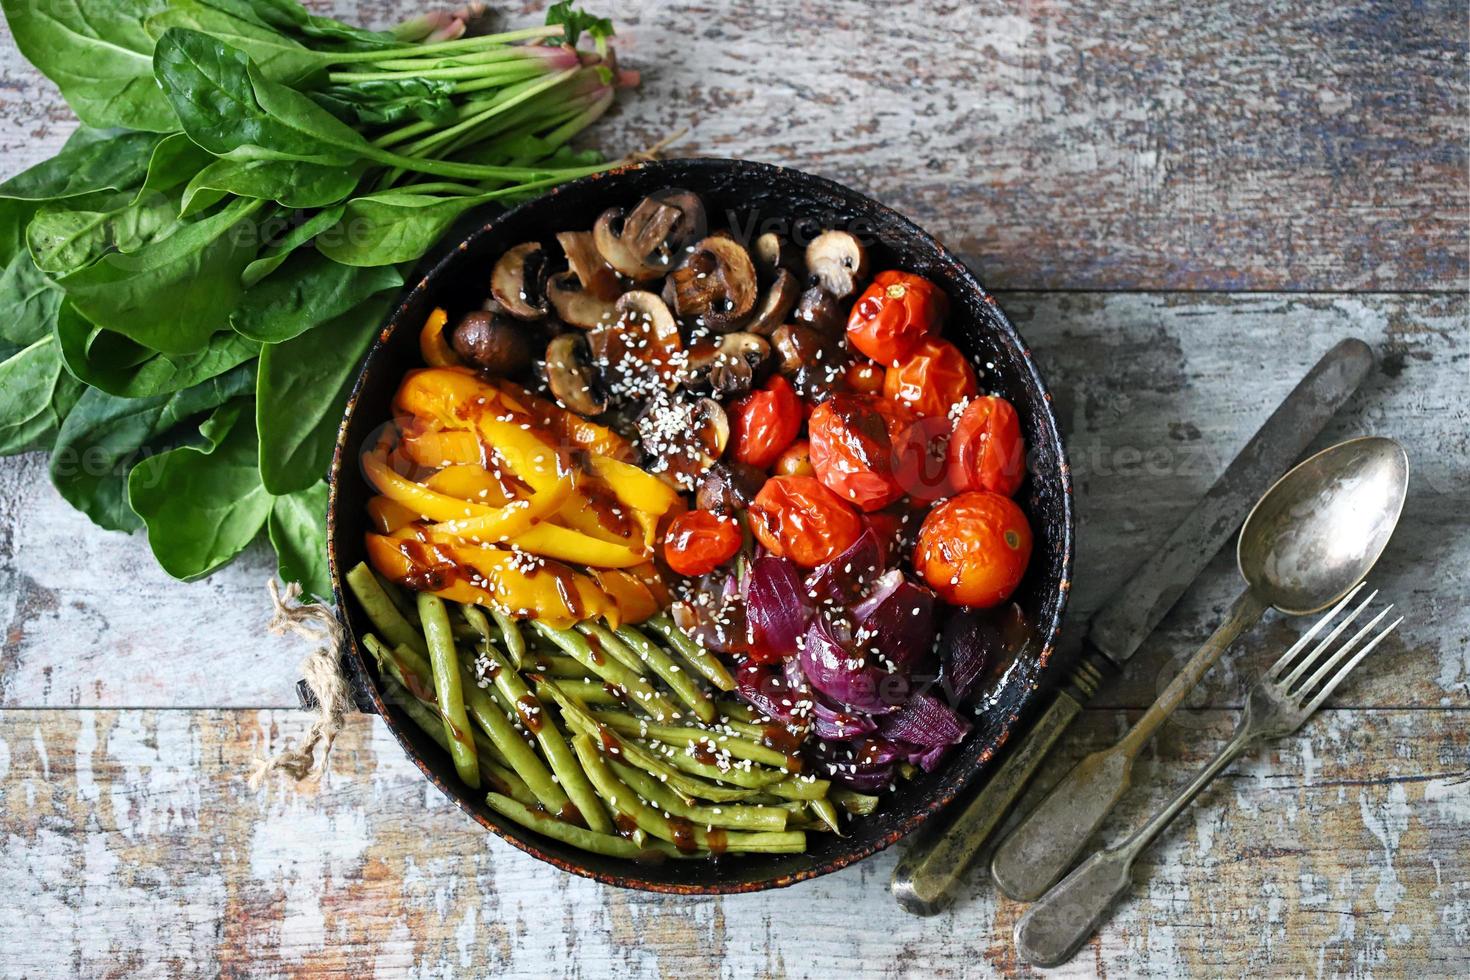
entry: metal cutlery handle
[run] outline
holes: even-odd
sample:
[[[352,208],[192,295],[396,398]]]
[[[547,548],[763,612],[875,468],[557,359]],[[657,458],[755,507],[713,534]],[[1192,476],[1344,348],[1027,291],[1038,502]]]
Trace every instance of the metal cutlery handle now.
[[[1056,966],[1070,959],[1104,921],[1113,906],[1131,887],[1133,864],[1140,853],[1217,774],[1237,758],[1252,741],[1244,719],[1231,740],[1175,798],[1122,844],[1091,856],[1041,898],[1018,921],[1013,935],[1019,956],[1028,963],[1043,967]]]
[[[1267,607],[1249,589],[1238,598],[1222,622],[1137,723],[1117,744],[1084,758],[998,846],[990,868],[996,884],[1010,898],[1026,901],[1036,900],[1065,873],[1130,784],[1133,760],[1155,733],[1241,633],[1257,622]]]

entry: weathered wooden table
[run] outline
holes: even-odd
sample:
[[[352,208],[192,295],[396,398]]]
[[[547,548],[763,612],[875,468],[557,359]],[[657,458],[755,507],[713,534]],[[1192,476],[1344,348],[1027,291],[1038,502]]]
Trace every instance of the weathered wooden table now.
[[[969,258],[1032,343],[1066,417],[1082,521],[1074,606],[1079,619],[1170,529],[1304,370],[1338,338],[1359,335],[1375,348],[1380,368],[1321,441],[1372,431],[1402,439],[1414,466],[1405,520],[1373,579],[1408,615],[1406,623],[1305,730],[1236,766],[1192,807],[1141,865],[1136,894],[1068,970],[1081,974],[1470,974],[1470,300],[1466,4],[1457,0],[1194,4],[1108,3],[648,2],[611,4],[625,59],[644,70],[645,84],[597,134],[610,150],[635,149],[688,125],[679,152],[750,157],[829,174],[907,212]],[[954,910],[932,921],[906,917],[886,893],[893,854],[782,892],[698,901],[613,890],[551,870],[483,833],[426,784],[373,717],[353,719],[323,785],[247,790],[247,762],[303,730],[292,689],[302,648],[266,635],[268,557],[259,550],[203,583],[176,584],[154,567],[142,540],[96,531],[51,490],[42,457],[0,462],[0,972],[8,975],[385,974],[957,975],[1017,971],[1009,935],[1019,910],[977,877]],[[1106,840],[1133,826],[1228,736],[1246,682],[1301,626],[1268,615],[1157,740]],[[1229,557],[1221,555],[1141,653],[1128,679],[1103,691],[1041,782],[1123,730],[1179,659],[1205,636],[1237,588]],[[0,169],[6,176],[55,151],[74,124],[54,89],[23,62],[7,36],[0,48]],[[413,4],[341,0],[334,12],[379,25],[406,16]],[[516,4],[518,20],[536,16],[540,1]]]

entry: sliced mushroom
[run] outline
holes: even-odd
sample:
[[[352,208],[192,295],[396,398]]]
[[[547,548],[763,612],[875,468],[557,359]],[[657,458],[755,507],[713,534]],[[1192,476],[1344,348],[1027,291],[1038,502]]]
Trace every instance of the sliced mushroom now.
[[[757,281],[754,266],[747,251],[730,237],[716,235],[702,239],[683,263],[670,274],[667,289],[672,290],[675,309],[681,317],[688,317],[716,332],[735,330],[748,318],[754,308],[757,294]]]
[[[652,198],[645,198],[625,217],[622,209],[612,208],[604,211],[594,225],[593,234],[597,250],[616,271],[638,282],[652,281],[666,274],[672,265],[672,250],[667,241],[670,233],[683,216],[681,210],[660,203]]]
[[[590,331],[587,338],[593,355],[603,367],[604,376],[615,399],[644,396],[656,389],[670,389],[677,386],[684,358],[683,347],[676,320],[661,298],[647,291],[634,290],[621,295],[614,306],[614,317],[599,323]]]
[[[678,394],[663,392],[648,401],[637,422],[640,444],[648,455],[646,468],[684,492],[694,490],[700,477],[720,459],[728,443],[729,435],[728,417],[719,403],[709,398],[692,400]]]
[[[483,311],[473,311],[466,314],[451,334],[451,346],[460,357],[492,375],[506,376],[518,374],[530,366],[532,355],[531,346],[523,327],[502,317]]]
[[[494,298],[510,315],[522,320],[535,320],[545,316],[548,310],[544,289],[547,269],[543,250],[538,242],[527,242],[518,245],[504,253],[497,262],[492,272],[491,291]]]
[[[692,389],[709,390],[718,396],[733,397],[745,394],[754,386],[758,373],[770,356],[771,348],[765,339],[753,333],[738,331],[723,336],[717,341],[702,340],[688,351],[683,384]]]
[[[828,292],[838,299],[843,299],[853,294],[861,281],[867,278],[868,264],[866,251],[861,242],[851,233],[843,231],[825,231],[808,245],[805,258],[808,271]]]
[[[802,294],[792,315],[793,322],[808,326],[823,334],[839,334],[844,330],[845,322],[844,313],[836,298],[820,285],[813,285]]]
[[[615,300],[622,290],[615,272],[606,262],[596,247],[594,233],[582,231],[557,233],[556,237],[564,252],[571,272],[575,274],[583,290],[598,299],[609,302]]]
[[[752,251],[755,264],[767,278],[775,278],[782,269],[798,274],[802,272],[802,259],[799,251],[789,240],[775,232],[765,232],[757,238]]]
[[[546,286],[546,295],[559,318],[567,324],[583,329],[589,329],[616,317],[614,301],[603,300],[584,288],[584,284],[574,272],[566,271],[550,278]]]
[[[699,508],[721,514],[734,514],[749,507],[764,484],[767,475],[761,470],[736,460],[728,460],[716,463],[705,472],[699,482],[696,493],[696,503]]]
[[[680,218],[670,230],[667,239],[668,245],[673,249],[681,248],[695,241],[703,235],[707,226],[705,209],[702,200],[694,192],[686,190],[666,190],[649,196],[665,206],[677,208],[680,212]]]
[[[748,332],[768,337],[789,318],[801,295],[801,289],[795,274],[784,268],[780,268],[749,322],[743,327]]]
[[[591,366],[585,337],[577,333],[566,333],[554,338],[548,346],[546,354],[546,379],[552,393],[565,407],[584,415],[598,415],[607,409],[607,400],[600,392],[597,378]]]

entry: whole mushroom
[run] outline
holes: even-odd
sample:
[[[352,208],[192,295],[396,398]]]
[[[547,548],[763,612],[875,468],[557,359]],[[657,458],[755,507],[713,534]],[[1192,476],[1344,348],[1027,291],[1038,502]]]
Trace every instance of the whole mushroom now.
[[[868,262],[866,250],[860,241],[848,231],[828,230],[818,236],[808,245],[805,258],[808,271],[834,298],[843,299],[855,293],[860,282],[868,277]]]
[[[737,397],[750,391],[771,354],[770,344],[763,338],[751,332],[737,331],[721,336],[718,340],[706,339],[692,346],[688,351],[684,374],[684,385],[692,389],[707,389],[717,396]]]
[[[556,336],[547,347],[545,367],[547,383],[552,393],[564,406],[585,416],[598,415],[607,410],[608,402],[602,393],[598,378],[592,366],[585,336],[574,331]]]
[[[451,347],[461,358],[488,373],[499,376],[509,376],[521,373],[530,366],[532,355],[530,343],[522,326],[487,311],[477,310],[466,314],[451,334]]]
[[[590,232],[564,232],[556,235],[568,260],[569,269],[550,278],[546,285],[545,294],[562,322],[588,330],[614,315],[614,303],[621,289],[616,275],[599,253]]]
[[[683,212],[647,196],[626,217],[621,209],[611,208],[601,214],[594,225],[593,234],[597,250],[616,271],[638,282],[652,281],[666,274],[672,265],[673,251],[668,238],[683,217]]]

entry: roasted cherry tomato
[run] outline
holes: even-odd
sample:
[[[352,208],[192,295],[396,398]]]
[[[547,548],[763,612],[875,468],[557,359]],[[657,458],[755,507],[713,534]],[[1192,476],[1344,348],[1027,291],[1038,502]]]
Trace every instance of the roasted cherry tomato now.
[[[853,392],[861,394],[882,394],[885,370],[883,366],[867,359],[859,359],[850,363],[845,370],[845,380],[849,389]]]
[[[967,491],[936,506],[923,521],[913,555],[915,569],[940,596],[952,605],[989,608],[1006,600],[1013,593],[1026,571],[1033,545],[1032,532],[1022,509],[1006,496],[987,491]]]
[[[920,276],[895,270],[879,273],[853,306],[847,325],[847,335],[850,346],[886,366],[896,366],[910,356],[918,345],[937,328],[947,309],[947,297],[937,286]]]
[[[777,475],[814,476],[815,472],[810,459],[810,443],[806,440],[797,440],[786,449],[774,464],[773,473]]]
[[[769,479],[756,498],[750,510],[752,531],[763,546],[773,554],[786,557],[805,568],[812,568],[844,551],[857,539],[863,528],[862,520],[854,509],[812,477],[796,476],[776,476]]]
[[[973,368],[963,353],[948,341],[931,337],[923,340],[902,364],[888,369],[885,376],[884,395],[905,405],[921,416],[947,416],[954,405],[978,394],[978,384]]]
[[[895,473],[895,447],[901,444],[903,434],[913,421],[912,415],[899,405],[880,397],[868,395],[838,395],[819,405],[809,421],[811,463],[819,480],[838,496],[865,511],[879,510],[900,497],[904,491]]]
[[[771,378],[763,388],[750,393],[731,405],[728,412],[732,456],[739,461],[766,471],[771,467],[799,433],[804,416],[803,405],[787,380],[779,374]]]
[[[919,501],[931,502],[952,496],[966,488],[955,484],[948,465],[951,424],[947,416],[916,417],[895,443],[894,466],[897,481],[907,495]]]
[[[971,401],[959,418],[949,442],[949,462],[950,478],[956,490],[986,490],[1009,496],[1013,496],[1025,477],[1025,448],[1018,416],[1010,402],[997,396],[984,396]]]
[[[689,577],[701,576],[710,572],[734,556],[740,549],[743,537],[738,520],[703,510],[692,510],[677,517],[670,523],[664,538],[664,556],[669,567],[679,574]]]

